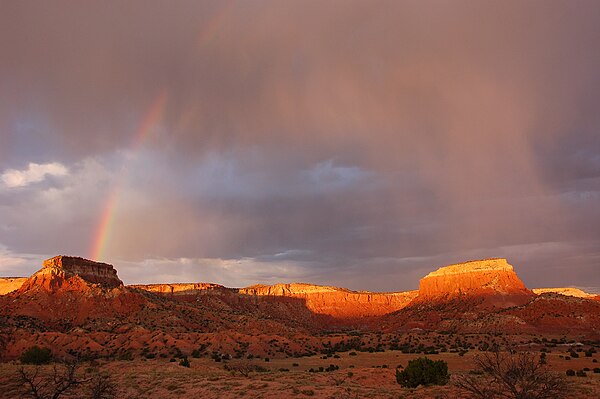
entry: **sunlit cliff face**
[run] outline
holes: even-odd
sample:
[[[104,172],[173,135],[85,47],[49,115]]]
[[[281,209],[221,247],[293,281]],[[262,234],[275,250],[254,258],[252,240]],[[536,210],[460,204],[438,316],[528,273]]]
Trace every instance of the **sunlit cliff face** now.
[[[0,94],[0,198],[0,275],[28,275],[42,259],[57,253],[70,253],[118,264],[124,282],[211,281],[231,286],[296,281],[387,291],[418,288],[418,279],[434,266],[494,256],[509,257],[528,286],[563,286],[566,274],[574,285],[599,286],[597,270],[600,239],[598,105],[600,101],[600,57],[596,50],[600,27],[600,8],[596,2],[544,2],[543,6],[510,1],[493,6],[458,2],[427,5],[416,2],[265,2],[258,4],[219,1],[177,5],[102,3],[90,5],[17,3],[0,5]]]

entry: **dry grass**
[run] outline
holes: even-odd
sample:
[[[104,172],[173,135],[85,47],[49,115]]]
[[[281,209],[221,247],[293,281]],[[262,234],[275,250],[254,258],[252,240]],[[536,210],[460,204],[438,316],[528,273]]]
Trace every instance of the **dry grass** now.
[[[248,377],[225,370],[223,362],[217,363],[207,358],[191,359],[191,368],[182,367],[165,359],[101,362],[100,368],[111,375],[118,388],[121,398],[178,398],[184,396],[210,398],[279,398],[283,397],[302,398],[339,398],[343,399],[366,398],[434,398],[457,397],[457,391],[452,386],[419,388],[411,390],[400,387],[395,381],[395,366],[401,365],[405,366],[409,360],[423,355],[403,354],[397,351],[389,351],[381,353],[360,353],[356,356],[351,356],[347,353],[340,353],[340,359],[331,358],[323,359],[319,356],[300,358],[273,359],[269,362],[253,358],[250,363],[269,369],[265,372],[249,372]],[[559,353],[549,353],[547,357],[550,369],[563,373],[568,367],[577,370],[587,367],[592,369],[599,366],[589,358],[584,357],[568,360],[559,357]],[[18,388],[13,381],[18,364],[5,363],[0,365],[0,398],[18,398]],[[600,375],[589,372],[587,377],[573,377],[569,379],[575,383],[578,390],[577,398],[600,398]],[[473,369],[473,351],[461,357],[453,353],[443,353],[429,357],[447,361],[451,375],[466,373]],[[340,367],[337,371],[312,373],[307,371],[311,368],[326,367],[331,363]],[[281,367],[291,371],[278,371]],[[292,363],[299,363],[295,368]]]

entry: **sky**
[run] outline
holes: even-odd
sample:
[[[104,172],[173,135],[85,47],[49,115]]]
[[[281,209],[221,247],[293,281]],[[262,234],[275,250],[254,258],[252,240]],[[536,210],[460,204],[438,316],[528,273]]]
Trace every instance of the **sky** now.
[[[24,276],[38,270],[43,259],[62,253],[112,263],[125,283],[188,282],[206,281],[237,287],[258,283],[303,282],[341,286],[356,290],[393,291],[417,289],[419,278],[445,264],[492,257],[506,257],[528,287],[576,286],[599,290],[600,276],[600,1],[575,1],[290,1],[27,1],[0,2],[0,276]]]

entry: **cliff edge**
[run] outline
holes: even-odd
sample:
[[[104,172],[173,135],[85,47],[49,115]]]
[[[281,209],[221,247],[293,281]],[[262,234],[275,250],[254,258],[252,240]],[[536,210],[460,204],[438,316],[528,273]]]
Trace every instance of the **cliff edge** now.
[[[423,298],[486,294],[515,295],[533,295],[518,277],[506,259],[496,258],[472,261],[442,267],[421,279],[419,287],[419,297]]]
[[[41,269],[26,280],[18,290],[22,292],[37,287],[41,287],[49,291],[53,291],[66,285],[77,285],[94,284],[99,285],[105,288],[114,288],[123,286],[122,281],[118,278],[116,270],[109,264],[93,261],[78,257],[62,256],[55,256],[55,257],[45,260]]]

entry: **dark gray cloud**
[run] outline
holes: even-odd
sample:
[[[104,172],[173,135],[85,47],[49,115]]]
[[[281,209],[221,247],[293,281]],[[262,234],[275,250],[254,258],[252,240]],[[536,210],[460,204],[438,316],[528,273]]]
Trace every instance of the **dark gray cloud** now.
[[[89,253],[102,210],[111,192],[119,193],[104,257],[125,264],[131,282],[164,275],[157,270],[181,265],[181,276],[192,279],[214,278],[201,273],[210,262],[227,265],[242,259],[246,281],[286,280],[283,265],[294,270],[288,277],[360,288],[389,290],[415,288],[417,276],[441,264],[477,257],[507,256],[529,285],[600,285],[597,272],[600,241],[600,113],[600,55],[596,49],[600,30],[600,5],[593,1],[470,2],[399,2],[395,1],[265,2],[36,2],[21,1],[0,5],[0,172],[27,170],[29,164],[61,164],[68,175],[46,175],[21,187],[0,186],[0,255],[14,264],[15,254]],[[148,117],[157,98],[164,99],[164,108]],[[145,140],[135,139],[147,124]]]

